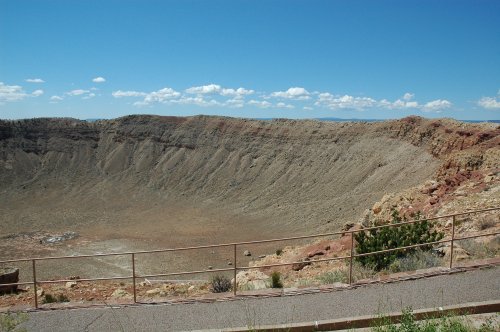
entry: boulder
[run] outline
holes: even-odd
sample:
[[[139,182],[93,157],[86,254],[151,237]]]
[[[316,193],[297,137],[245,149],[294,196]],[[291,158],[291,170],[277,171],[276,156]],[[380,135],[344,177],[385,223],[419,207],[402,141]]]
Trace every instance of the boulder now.
[[[146,295],[151,296],[159,295],[162,291],[163,292],[160,288],[156,288],[146,291]]]
[[[326,251],[325,250],[317,249],[315,250],[313,250],[306,255],[310,258],[311,258],[315,256],[325,255],[326,253]],[[328,246],[328,251],[330,248],[330,246]]]
[[[19,269],[14,267],[7,267],[3,268],[0,268],[0,284],[4,284],[15,283],[19,282]],[[17,285],[11,285],[7,286],[0,286],[0,294],[13,292],[17,291]]]
[[[249,250],[245,250],[243,254],[245,256],[251,256],[251,252]]]
[[[131,294],[126,291],[122,289],[116,289],[111,295],[111,297],[116,298],[131,298],[132,296]]]
[[[292,265],[292,270],[297,271],[299,271],[305,268],[306,266],[311,265],[311,263],[308,258],[307,258],[302,261],[303,262],[296,263]]]
[[[372,210],[374,214],[378,214],[380,213],[382,209],[382,205],[378,202],[376,203],[375,203],[372,209]]]
[[[253,270],[242,271],[238,273],[236,277],[237,283],[238,288],[243,289],[250,289],[254,290],[267,288],[266,282],[270,277],[261,271],[252,269]],[[230,282],[234,283],[234,279]]]
[[[73,281],[69,282],[66,282],[65,287],[65,288],[69,289],[73,288],[77,286],[77,283]]]
[[[466,250],[455,244],[453,251],[453,257],[454,261],[458,261],[467,259],[471,256],[470,255]],[[444,245],[446,246],[439,247],[435,250],[437,253],[443,256],[445,260],[449,260],[451,251],[451,246],[449,245]]]
[[[267,287],[267,285],[265,281],[263,280],[254,280],[247,283],[249,289],[254,290],[266,289]]]

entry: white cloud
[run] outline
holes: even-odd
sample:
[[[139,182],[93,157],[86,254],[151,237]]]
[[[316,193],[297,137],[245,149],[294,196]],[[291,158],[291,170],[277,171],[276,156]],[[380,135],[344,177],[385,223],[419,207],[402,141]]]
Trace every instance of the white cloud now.
[[[91,91],[87,90],[80,89],[77,89],[70,91],[65,94],[72,96],[77,96],[89,93]]]
[[[271,93],[270,97],[281,98],[300,100],[305,100],[310,99],[310,93],[305,89],[301,87],[292,87],[285,91],[280,91]]]
[[[59,96],[55,95],[54,95],[50,97],[50,101],[53,103],[58,102],[63,100],[63,98]]]
[[[157,102],[164,102],[169,100],[170,99],[176,98],[180,96],[180,93],[170,88],[165,88],[149,93],[145,96],[144,101],[145,103],[149,104]]]
[[[106,82],[106,79],[100,76],[99,77],[93,78],[92,81],[96,83],[102,83]]]
[[[193,87],[186,89],[185,92],[191,94],[215,94],[220,93],[222,89],[220,85],[214,84],[210,84],[208,85]]]
[[[181,96],[181,94],[171,88],[166,87],[162,89],[148,93],[133,91],[123,91],[119,90],[112,93],[115,98],[126,97],[144,97],[143,101],[138,101],[133,104],[136,106],[146,106],[157,103],[162,103],[173,102],[177,98]]]
[[[439,112],[444,109],[450,108],[453,104],[447,100],[438,99],[433,101],[428,102],[422,106],[422,110],[425,112]]]
[[[189,97],[183,96],[182,98],[176,99],[171,100],[172,103],[181,104],[187,104],[200,106],[204,107],[215,106],[223,106],[223,104],[213,99],[209,100],[205,100],[202,96]]]
[[[90,99],[96,96],[95,93],[90,93],[88,94],[81,98],[84,99]]]
[[[419,106],[418,102],[416,101],[408,101],[408,98],[405,99],[406,94],[404,97],[403,95],[403,100],[399,99],[393,102],[383,99],[378,102],[378,105],[383,108],[390,109],[395,109],[414,108],[418,108]]]
[[[26,82],[31,83],[44,83],[45,81],[43,79],[39,78],[29,78],[25,80]]]
[[[291,109],[295,108],[294,106],[290,104],[286,104],[282,102],[278,102],[276,105],[277,108],[284,108]]]
[[[38,97],[44,94],[44,91],[40,89],[35,90],[30,94],[26,93],[21,86],[15,85],[7,85],[0,81],[0,104],[7,102],[13,102],[20,101],[28,97]]]
[[[483,97],[479,100],[477,102],[478,105],[486,109],[491,110],[500,110],[500,90],[499,90],[496,97]]]
[[[251,100],[247,103],[250,105],[253,105],[258,107],[261,108],[268,108],[272,106],[273,105],[269,102],[267,101],[263,101]]]
[[[386,99],[379,100],[369,97],[356,97],[348,95],[335,95],[328,93],[320,93],[314,105],[327,107],[333,110],[342,109],[352,109],[363,110],[369,108],[379,108],[392,110],[411,109],[415,109],[427,112],[439,112],[452,106],[452,103],[447,100],[441,99],[428,102],[423,105],[412,99],[414,98],[414,94],[410,93],[405,93],[401,98],[394,101],[390,101]]]
[[[313,110],[313,107],[305,106],[302,108],[307,111],[309,111]]]
[[[7,102],[12,102],[19,101],[27,97],[28,96],[22,88],[21,86],[13,85],[7,85],[2,82],[0,82],[0,103]]]
[[[408,101],[414,98],[415,95],[412,93],[406,93],[403,95],[403,99],[407,101]]]
[[[86,100],[89,99],[90,99],[96,96],[96,94],[90,90],[78,89],[76,89],[65,93],[65,95],[70,96],[81,96],[81,98]],[[96,90],[91,90],[94,91]]]
[[[362,109],[376,106],[377,101],[371,98],[367,97],[355,97],[348,95],[339,96],[335,96],[329,93],[321,93],[318,95],[318,99],[315,103],[316,106],[325,106],[333,110],[338,109]]]
[[[127,91],[117,90],[119,91],[114,91],[112,94],[112,96],[116,98],[129,97],[143,97],[147,95],[147,93],[135,91]]]
[[[237,96],[237,97],[228,100],[223,104],[231,108],[241,108],[243,107],[245,103],[244,100]]]
[[[191,87],[185,90],[186,93],[191,94],[205,95],[210,94],[218,94],[222,96],[233,96],[231,97],[242,99],[244,96],[253,94],[256,92],[250,89],[246,89],[242,87],[236,89],[230,88],[223,88],[217,84],[209,84],[207,85]]]
[[[225,88],[219,93],[223,96],[231,96],[240,97],[240,98],[246,95],[250,95],[254,93],[256,91],[252,90],[251,90],[240,87],[241,88],[235,89],[229,88]]]
[[[44,94],[44,91],[40,89],[33,91],[31,95],[35,97],[36,97],[40,96]]]

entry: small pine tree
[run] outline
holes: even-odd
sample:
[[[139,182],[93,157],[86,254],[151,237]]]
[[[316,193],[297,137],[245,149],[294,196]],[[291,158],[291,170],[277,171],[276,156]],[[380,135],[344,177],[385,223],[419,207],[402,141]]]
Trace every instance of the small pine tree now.
[[[283,284],[281,280],[281,274],[278,272],[276,271],[271,274],[271,287],[274,288],[283,288]]]
[[[426,220],[421,218],[420,213],[417,213],[415,219],[420,221],[410,224],[406,224],[399,226],[379,228],[380,229],[372,229],[368,231],[362,231],[354,235],[355,239],[357,243],[356,250],[358,254],[368,253],[431,242],[439,241],[444,237],[444,233],[432,230],[432,225]],[[386,268],[393,263],[396,259],[404,257],[415,252],[416,248],[411,248],[407,249],[397,250],[391,252],[359,257],[355,259],[364,266],[369,266],[378,271]],[[406,217],[401,218],[396,210],[392,211],[392,224],[397,224],[407,220]],[[432,249],[432,245],[426,245],[419,248],[423,251],[427,251]]]

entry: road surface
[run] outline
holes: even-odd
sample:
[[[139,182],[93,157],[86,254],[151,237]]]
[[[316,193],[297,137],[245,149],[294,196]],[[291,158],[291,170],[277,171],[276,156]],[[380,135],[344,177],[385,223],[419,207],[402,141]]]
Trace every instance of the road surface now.
[[[469,302],[496,300],[500,299],[500,266],[465,272],[383,284],[372,284],[354,289],[312,294],[263,298],[244,298],[231,301],[208,303],[145,305],[111,308],[94,308],[47,311],[38,311],[30,313],[28,322],[24,325],[29,331],[47,331],[52,332],[65,331],[178,331],[253,326],[323,320],[400,311],[404,307],[410,306],[415,309],[432,308]]]

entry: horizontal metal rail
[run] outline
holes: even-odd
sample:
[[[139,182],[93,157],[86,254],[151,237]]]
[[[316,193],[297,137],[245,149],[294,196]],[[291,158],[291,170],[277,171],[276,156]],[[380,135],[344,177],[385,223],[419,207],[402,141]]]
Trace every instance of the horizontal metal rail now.
[[[455,221],[457,216],[469,215],[476,213],[481,213],[500,210],[500,207],[490,208],[427,218],[364,228],[356,230],[350,230],[310,235],[250,241],[186,247],[161,249],[144,251],[124,252],[80,255],[27,258],[15,259],[0,261],[0,264],[19,262],[32,262],[33,276],[33,281],[13,283],[0,284],[0,286],[11,286],[34,285],[35,298],[34,296],[35,308],[38,308],[37,295],[37,284],[50,284],[68,282],[80,282],[103,281],[133,279],[134,303],[136,302],[136,278],[149,278],[190,275],[208,273],[233,271],[234,275],[234,281],[233,288],[235,296],[237,287],[236,280],[236,271],[241,270],[268,268],[301,264],[308,264],[349,259],[349,283],[352,283],[352,272],[353,258],[384,254],[390,252],[406,250],[426,246],[451,242],[450,263],[450,269],[453,264],[453,246],[455,241],[490,236],[494,236],[500,234],[499,232],[474,234],[460,237],[455,237]],[[348,233],[351,237],[351,253],[347,256],[317,259],[306,261],[299,261],[284,263],[269,264],[257,266],[237,266],[237,246],[316,238],[339,235],[346,236]],[[443,240],[395,248],[360,254],[354,253],[354,233],[381,229],[389,227],[398,227],[419,222],[443,219],[452,217],[452,223],[451,238]],[[135,263],[136,255],[143,254],[149,254],[216,248],[222,247],[233,247],[234,253],[234,266],[230,268],[210,269],[180,272],[140,275],[136,273]],[[36,275],[36,262],[50,260],[73,259],[104,257],[112,257],[114,256],[131,256],[132,262],[132,275],[130,276],[72,279],[44,280],[37,280]]]

